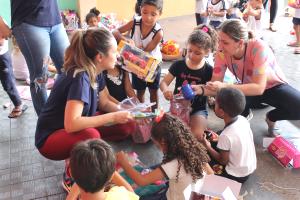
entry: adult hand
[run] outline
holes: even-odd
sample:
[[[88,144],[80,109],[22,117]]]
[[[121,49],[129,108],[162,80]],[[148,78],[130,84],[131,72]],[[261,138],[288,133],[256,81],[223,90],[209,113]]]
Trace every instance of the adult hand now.
[[[116,111],[118,112],[114,112],[113,115],[113,122],[123,124],[128,122],[129,121],[133,120],[133,117],[131,113],[127,111]]]
[[[7,24],[5,23],[2,17],[0,17],[0,38],[4,38],[6,39],[11,36],[11,31]]]
[[[227,84],[219,81],[215,81],[213,82],[209,82],[206,84],[206,88],[209,90],[216,92],[225,87],[226,87]]]

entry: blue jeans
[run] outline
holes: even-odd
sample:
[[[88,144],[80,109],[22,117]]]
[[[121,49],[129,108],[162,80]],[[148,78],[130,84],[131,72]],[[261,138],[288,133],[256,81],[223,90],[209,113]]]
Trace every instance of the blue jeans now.
[[[25,23],[21,23],[23,24],[18,25],[13,28],[13,35],[14,35],[27,63],[30,75],[30,87],[33,104],[37,115],[39,115],[46,102],[47,98],[47,94],[46,85],[48,77],[48,59],[50,56],[52,60],[59,74],[63,66],[64,58],[64,53],[69,44],[69,41],[65,30],[62,23],[51,27],[41,27],[32,25]]]
[[[14,105],[14,106],[18,106],[21,105],[22,102],[19,95],[18,91],[17,91],[14,77],[12,68],[12,64],[11,57],[9,52],[4,53],[6,54],[0,55],[0,79],[4,90],[6,91]]]

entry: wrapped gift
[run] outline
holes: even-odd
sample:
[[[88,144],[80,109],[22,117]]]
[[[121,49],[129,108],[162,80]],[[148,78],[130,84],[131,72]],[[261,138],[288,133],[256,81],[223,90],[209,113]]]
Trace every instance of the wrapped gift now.
[[[277,136],[273,141],[270,145],[269,144],[268,151],[285,167],[287,167],[300,168],[300,143],[299,138],[298,138],[294,140],[292,139],[288,141],[288,140],[280,136]]]
[[[118,50],[123,60],[123,64],[122,67],[126,70],[135,74],[147,82],[153,82],[158,72],[158,65],[160,61],[156,59],[148,53],[134,46],[130,45],[124,41],[120,41],[119,45],[118,46]]]
[[[175,96],[170,102],[170,113],[173,115],[178,117],[179,118],[188,125],[189,125],[190,117],[191,106],[191,102],[188,100],[187,100],[180,96]]]

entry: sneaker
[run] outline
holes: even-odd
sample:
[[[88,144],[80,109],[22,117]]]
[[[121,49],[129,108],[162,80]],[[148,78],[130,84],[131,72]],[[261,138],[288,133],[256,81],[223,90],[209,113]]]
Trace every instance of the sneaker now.
[[[270,121],[268,118],[267,116],[265,120],[268,126],[268,136],[273,137],[275,137],[281,134],[278,133],[279,129],[280,128],[275,127],[275,122]]]
[[[69,193],[74,183],[75,182],[73,178],[67,175],[66,170],[63,174],[63,177],[62,186],[67,193]]]
[[[249,122],[253,117],[253,113],[251,109],[249,109],[249,113],[246,118]]]

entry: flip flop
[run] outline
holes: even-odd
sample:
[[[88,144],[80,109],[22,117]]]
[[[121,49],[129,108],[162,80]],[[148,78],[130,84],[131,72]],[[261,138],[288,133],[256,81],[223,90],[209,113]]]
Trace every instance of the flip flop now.
[[[294,54],[300,54],[300,47],[296,47],[294,51]]]
[[[300,45],[297,44],[297,41],[292,41],[288,43],[287,46],[294,47],[299,47]]]
[[[17,118],[21,116],[28,108],[28,106],[24,104],[23,104],[21,108],[14,108],[8,116],[8,118]]]

